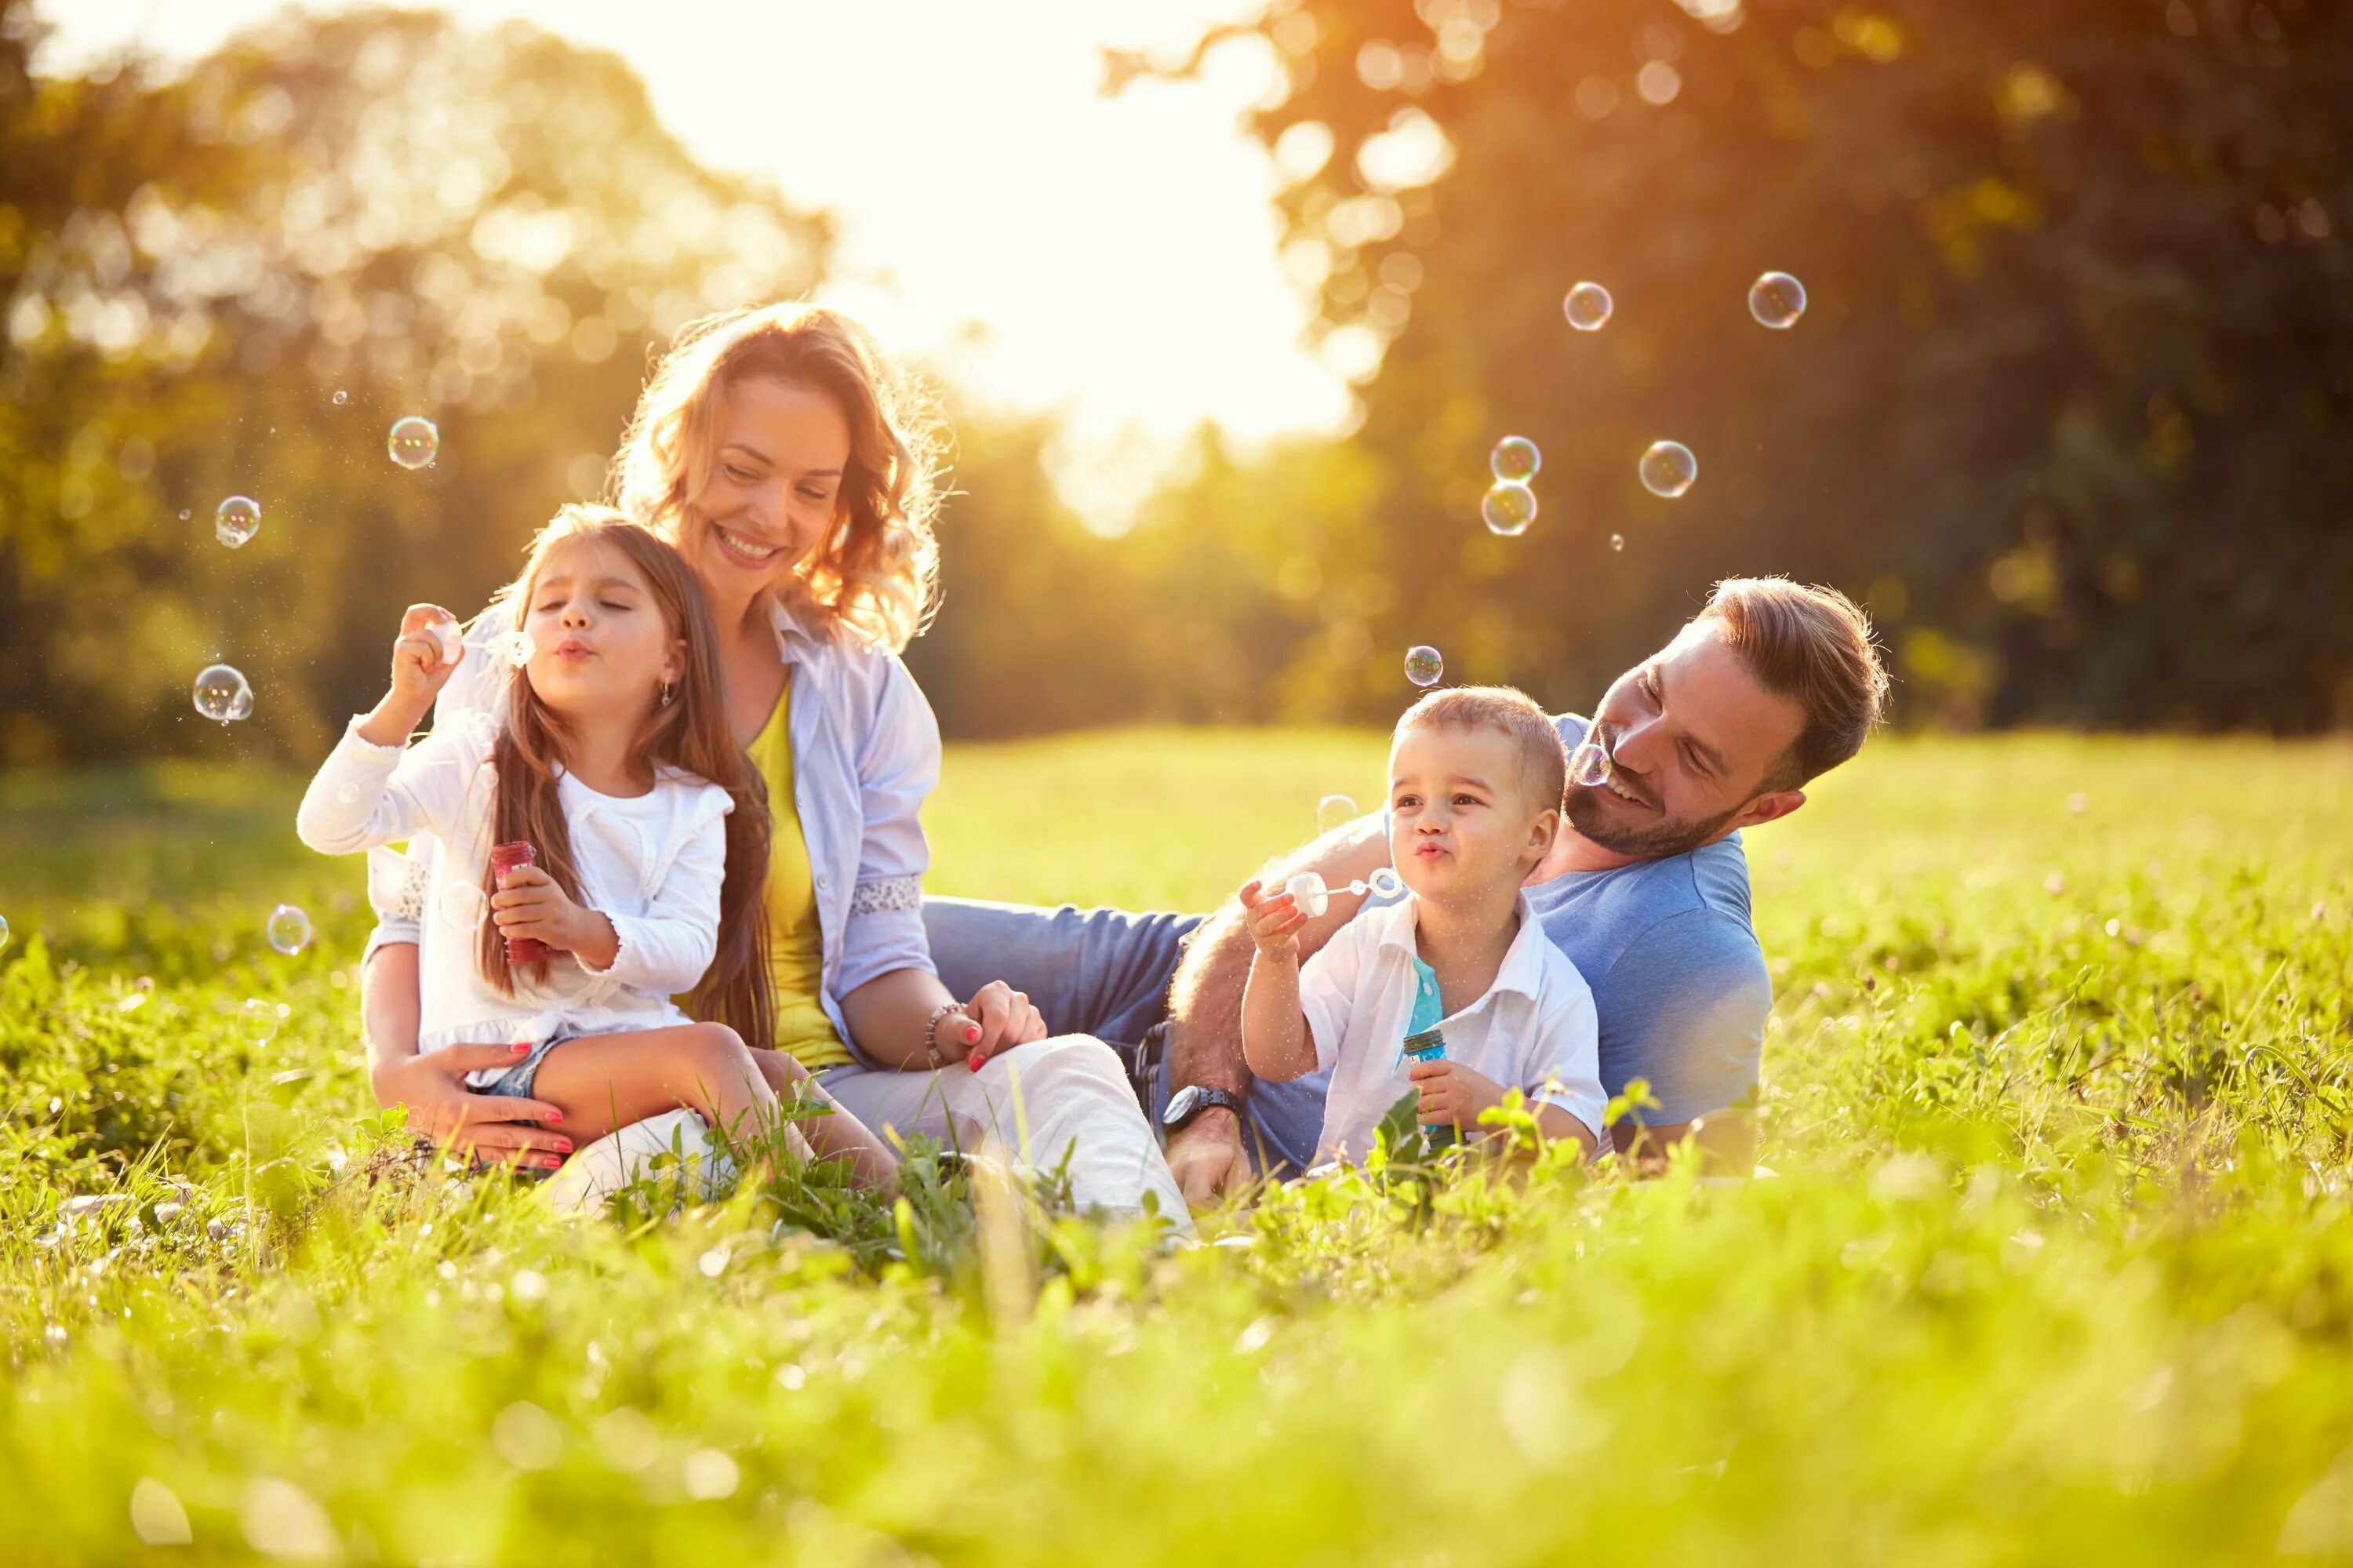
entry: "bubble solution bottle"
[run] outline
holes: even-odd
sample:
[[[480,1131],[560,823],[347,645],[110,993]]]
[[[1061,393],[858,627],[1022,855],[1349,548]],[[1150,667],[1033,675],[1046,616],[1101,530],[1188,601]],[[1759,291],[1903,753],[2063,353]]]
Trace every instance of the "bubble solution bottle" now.
[[[1402,1043],[1405,1058],[1409,1064],[1421,1064],[1444,1060],[1446,1056],[1444,1038],[1440,1030],[1434,1026],[1406,1036]],[[1455,1145],[1459,1137],[1458,1129],[1452,1125],[1433,1125],[1420,1128],[1425,1152],[1434,1155]]]
[[[519,841],[494,846],[491,851],[490,863],[497,885],[502,888],[509,874],[519,868],[535,865],[535,851],[529,842]],[[553,952],[544,942],[535,938],[507,938],[506,952],[509,965],[515,966],[543,961],[551,958]]]

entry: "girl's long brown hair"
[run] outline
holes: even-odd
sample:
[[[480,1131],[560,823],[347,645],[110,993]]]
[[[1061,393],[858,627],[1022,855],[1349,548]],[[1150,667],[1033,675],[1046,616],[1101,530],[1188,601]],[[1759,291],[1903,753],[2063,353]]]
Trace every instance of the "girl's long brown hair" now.
[[[540,576],[559,550],[586,542],[617,549],[638,570],[672,637],[685,642],[683,672],[668,704],[649,703],[632,750],[648,768],[673,768],[725,789],[734,804],[725,821],[725,868],[716,953],[691,998],[694,1016],[727,1023],[754,1047],[774,1044],[775,1009],[768,962],[765,895],[770,835],[766,783],[732,736],[723,698],[715,623],[694,575],[672,547],[621,513],[609,508],[568,504],[534,537],[522,577],[500,594],[488,614],[520,632]],[[575,902],[583,896],[554,771],[566,750],[565,724],[542,701],[522,671],[515,671],[507,695],[508,723],[495,743],[491,843],[527,841],[534,847],[536,863]],[[496,925],[484,921],[478,948],[480,970],[494,989],[512,997],[516,982]],[[529,980],[544,981],[547,965],[525,966]],[[485,856],[484,895],[497,890]]]

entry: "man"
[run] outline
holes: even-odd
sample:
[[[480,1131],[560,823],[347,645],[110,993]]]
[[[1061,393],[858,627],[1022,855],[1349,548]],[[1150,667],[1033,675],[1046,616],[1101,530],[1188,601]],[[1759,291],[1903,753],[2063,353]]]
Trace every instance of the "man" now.
[[[1530,906],[1591,987],[1599,1023],[1601,1083],[1613,1097],[1641,1079],[1655,1103],[1609,1129],[1620,1153],[1651,1158],[1689,1136],[1718,1168],[1746,1172],[1755,1162],[1751,1100],[1772,991],[1750,919],[1747,868],[1738,832],[1799,809],[1807,782],[1855,754],[1883,712],[1888,683],[1864,613],[1841,594],[1775,577],[1725,580],[1672,642],[1611,684],[1589,724],[1613,763],[1603,784],[1569,786],[1558,835],[1526,883]],[[934,900],[925,906],[934,958],[952,991],[971,976],[1001,976],[1027,994],[1053,1027],[1133,1044],[1145,1110],[1166,1128],[1168,1160],[1189,1202],[1203,1204],[1258,1170],[1279,1174],[1311,1156],[1321,1122],[1322,1077],[1254,1085],[1243,1064],[1238,1019],[1253,947],[1234,906],[1205,918]],[[1377,813],[1309,844],[1267,874],[1271,883],[1309,869],[1339,889],[1388,863],[1387,832]],[[1299,937],[1310,955],[1366,903],[1338,894]],[[1588,720],[1556,720],[1569,747],[1586,737]]]

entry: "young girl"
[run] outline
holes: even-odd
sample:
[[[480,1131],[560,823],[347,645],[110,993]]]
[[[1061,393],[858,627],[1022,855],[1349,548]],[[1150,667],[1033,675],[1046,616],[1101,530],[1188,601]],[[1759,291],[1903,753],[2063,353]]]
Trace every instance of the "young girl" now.
[[[424,832],[439,842],[423,909],[420,1049],[514,1041],[515,1064],[469,1079],[477,1091],[549,1101],[572,1137],[590,1139],[662,1110],[688,1107],[731,1135],[758,1137],[774,1122],[779,1096],[822,1095],[790,1056],[744,1044],[775,1037],[762,918],[768,835],[765,786],[727,732],[712,621],[699,588],[677,552],[616,511],[568,506],[534,540],[524,574],[490,612],[512,620],[500,650],[508,669],[473,673],[480,706],[406,750],[405,742],[468,653],[447,610],[413,606],[395,646],[391,689],[372,712],[354,720],[306,792],[296,824],[303,842],[326,853],[351,853]],[[834,1108],[808,1125],[818,1150],[851,1159],[861,1180],[880,1185],[896,1171],[892,1153],[851,1116]],[[498,873],[491,850],[521,841],[533,847],[535,863]],[[692,1022],[670,997],[691,990],[710,1022]],[[551,956],[514,962],[510,942],[543,943]]]

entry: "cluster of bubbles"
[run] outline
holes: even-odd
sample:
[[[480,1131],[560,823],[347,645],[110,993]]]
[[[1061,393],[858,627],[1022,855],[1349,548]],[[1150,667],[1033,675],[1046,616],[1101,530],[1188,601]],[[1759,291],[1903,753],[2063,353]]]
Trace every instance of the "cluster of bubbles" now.
[[[1495,482],[1482,500],[1482,515],[1490,531],[1501,536],[1516,536],[1525,532],[1537,515],[1537,503],[1530,482],[1541,468],[1541,452],[1534,442],[1522,436],[1509,436],[1499,441],[1491,455],[1491,467]]]
[[[230,665],[214,664],[199,673],[195,683],[195,700],[199,713],[224,725],[250,716],[254,698],[246,676]],[[439,436],[431,421],[412,415],[395,422],[388,437],[388,449],[393,461],[403,468],[415,470],[432,464],[438,455]],[[240,548],[254,537],[261,525],[261,506],[253,498],[239,494],[227,496],[218,504],[215,515],[216,538],[227,548]],[[340,389],[332,395],[334,405],[347,404],[349,392]],[[179,514],[181,521],[189,521],[192,512],[184,508]]]
[[[312,939],[311,923],[305,911],[295,906],[280,904],[273,908],[265,925],[265,935],[271,948],[287,957],[296,955],[309,946]]]
[[[230,664],[215,662],[199,672],[192,685],[192,701],[200,716],[225,726],[251,716],[255,694],[247,675]],[[395,422],[388,436],[388,451],[396,464],[412,470],[430,465],[438,455],[439,436],[431,421],[412,415]],[[241,548],[258,534],[263,512],[258,501],[236,493],[222,500],[215,513],[215,536],[226,548]],[[306,948],[314,938],[311,919],[301,907],[282,903],[274,907],[265,924],[265,937],[274,950],[291,957]],[[285,1006],[256,999],[245,1002],[241,1016],[246,1034],[258,1045],[268,1043],[290,1011]],[[433,630],[449,660],[455,661],[462,645],[462,630],[452,623],[435,623]],[[338,388],[331,400],[338,407],[348,404],[349,391]],[[0,950],[6,948],[10,937],[5,919],[0,919]],[[340,796],[347,805],[357,797],[347,785]],[[183,522],[191,519],[190,509],[178,513]],[[521,663],[529,658],[528,650],[513,662]]]
[[[1303,872],[1289,877],[1282,890],[1292,896],[1298,910],[1312,919],[1324,915],[1333,891],[1317,872]],[[1355,895],[1370,895],[1385,899],[1397,897],[1404,889],[1403,880],[1393,868],[1384,866],[1374,871],[1368,878],[1353,881],[1341,890]]]
[[[1525,532],[1538,514],[1537,502],[1531,482],[1541,469],[1541,452],[1534,440],[1514,434],[1498,441],[1489,457],[1494,481],[1482,500],[1482,518],[1491,533],[1513,538]],[[1776,270],[1757,276],[1747,292],[1748,312],[1759,324],[1777,332],[1793,327],[1808,309],[1808,296],[1799,279]],[[1697,461],[1689,448],[1677,440],[1662,440],[1652,442],[1639,458],[1638,475],[1645,489],[1662,499],[1679,499],[1697,482]],[[1563,314],[1570,326],[1582,334],[1600,331],[1611,318],[1615,304],[1606,286],[1580,280],[1563,297]],[[1611,764],[1607,750],[1589,737],[1569,758],[1569,774],[1576,783],[1598,787],[1609,779]],[[1443,676],[1443,658],[1435,647],[1418,644],[1408,651],[1403,666],[1408,680],[1419,688],[1433,687]],[[1311,914],[1321,914],[1328,890],[1312,872],[1292,879],[1289,888]],[[1355,803],[1344,796],[1325,796],[1317,808],[1318,830],[1326,832],[1355,814]],[[1610,551],[1623,553],[1625,535],[1613,532],[1608,541]],[[1365,885],[1356,883],[1350,891],[1363,892]]]
[[[1771,330],[1785,331],[1795,325],[1807,308],[1807,293],[1800,281],[1785,271],[1767,271],[1752,283],[1746,299],[1753,319]],[[1689,491],[1696,477],[1696,461],[1689,449],[1678,442],[1664,440],[1653,443],[1643,455],[1638,469],[1644,487],[1662,498],[1675,499]],[[1599,284],[1583,281],[1571,287],[1564,300],[1564,313],[1571,326],[1581,332],[1598,332],[1609,319],[1614,306],[1607,290]],[[1611,549],[1623,549],[1622,536],[1612,535]]]

